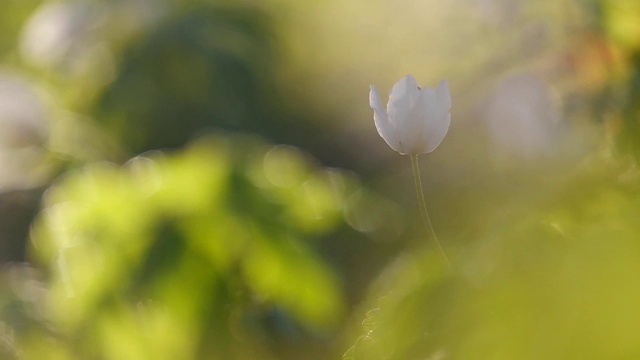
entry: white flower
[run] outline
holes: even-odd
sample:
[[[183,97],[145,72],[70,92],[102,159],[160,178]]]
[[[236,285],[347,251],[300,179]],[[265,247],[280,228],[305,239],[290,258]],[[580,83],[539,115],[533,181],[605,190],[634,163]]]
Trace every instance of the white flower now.
[[[451,99],[447,81],[442,79],[437,89],[426,87],[422,88],[418,87],[416,80],[412,75],[408,75],[396,83],[390,91],[386,112],[383,107],[377,89],[373,84],[370,88],[370,105],[374,112],[374,121],[379,134],[391,148],[401,154],[420,154],[432,152],[440,144],[447,132],[450,124],[450,117]]]

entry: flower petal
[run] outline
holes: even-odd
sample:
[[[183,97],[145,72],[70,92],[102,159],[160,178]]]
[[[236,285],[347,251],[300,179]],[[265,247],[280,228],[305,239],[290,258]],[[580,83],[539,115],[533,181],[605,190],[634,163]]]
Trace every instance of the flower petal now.
[[[390,124],[388,114],[382,106],[379,94],[375,86],[371,84],[370,88],[370,92],[369,96],[370,106],[374,111],[374,120],[376,128],[379,134],[385,141],[393,150],[398,151],[395,140],[395,136],[393,126],[394,125]]]
[[[387,111],[389,116],[389,120],[397,128],[404,127],[403,123],[407,118],[412,108],[420,93],[416,80],[412,75],[407,75],[396,83],[391,90],[389,95],[389,99],[387,107]]]
[[[451,116],[448,112],[444,114],[441,114],[431,122],[427,125],[426,138],[426,146],[423,148],[421,153],[429,153],[436,149],[440,144],[449,130]]]
[[[418,154],[427,152],[426,150],[429,146],[428,132],[430,131],[429,126],[429,118],[434,118],[434,109],[435,91],[431,88],[425,87],[419,91],[419,95],[406,121],[406,125],[401,133],[406,143],[405,153],[412,154]]]
[[[429,153],[436,149],[440,144],[447,133],[450,125],[450,121],[451,117],[449,111],[450,104],[451,100],[448,96],[448,91],[446,84],[441,82],[437,90],[429,89],[424,89],[425,95],[425,99],[421,106],[425,106],[424,131],[422,134],[424,141],[423,145],[419,153]],[[447,96],[443,96],[445,93]]]

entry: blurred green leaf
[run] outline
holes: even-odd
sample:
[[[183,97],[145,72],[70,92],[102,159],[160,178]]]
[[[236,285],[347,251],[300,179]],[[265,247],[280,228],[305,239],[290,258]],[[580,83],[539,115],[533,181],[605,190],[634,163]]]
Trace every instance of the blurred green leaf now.
[[[287,148],[285,153],[250,140],[245,147],[232,146],[233,138],[216,137],[199,141],[183,152],[169,155],[156,152],[134,158],[123,167],[102,163],[89,166],[67,175],[49,190],[45,199],[45,208],[33,231],[34,252],[50,272],[49,304],[53,321],[65,343],[82,356],[112,359],[137,359],[145,356],[158,359],[201,358],[204,343],[225,354],[225,358],[249,358],[235,352],[231,343],[249,340],[249,349],[266,352],[265,344],[237,336],[227,325],[237,304],[244,303],[265,315],[279,307],[294,322],[307,329],[324,330],[333,328],[344,315],[344,302],[338,279],[324,263],[311,252],[305,239],[336,227],[343,199],[335,194],[326,171],[311,164],[295,148]],[[247,175],[257,176],[253,163],[262,160],[265,179],[276,165],[280,175],[297,168],[291,181],[270,183],[258,188]],[[248,322],[237,326],[253,328],[259,324]],[[338,172],[332,171],[330,176],[341,177]]]
[[[485,235],[457,254],[452,270],[438,267],[431,251],[415,251],[398,260],[380,279],[365,308],[374,309],[368,312],[354,346],[344,356],[349,359],[579,359],[632,359],[640,356],[639,336],[640,312],[636,305],[640,298],[640,286],[636,280],[640,274],[640,244],[636,235],[640,233],[640,197],[635,189],[620,185],[613,174],[605,174],[600,182],[594,182],[591,172],[584,182],[577,176],[554,197],[505,222],[501,221]]]

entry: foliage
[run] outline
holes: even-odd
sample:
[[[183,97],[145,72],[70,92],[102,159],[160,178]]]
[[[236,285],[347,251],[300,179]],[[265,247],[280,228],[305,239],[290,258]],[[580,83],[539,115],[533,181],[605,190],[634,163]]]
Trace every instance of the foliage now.
[[[620,170],[628,168],[597,162],[605,171],[573,174],[570,182],[559,188],[554,196],[537,204],[532,203],[525,214],[510,215],[493,225],[486,234],[457,254],[452,268],[441,267],[432,253],[423,249],[404,255],[385,271],[370,294],[359,335],[343,359],[569,359],[633,359],[640,356],[638,328],[640,316],[636,300],[640,298],[640,246],[638,242],[640,207],[639,179],[636,171],[619,178]],[[518,213],[510,209],[507,214]]]
[[[291,0],[23,0],[5,2],[0,17],[0,261],[0,359],[333,359],[345,354],[345,359],[638,359],[640,249],[638,245],[640,126],[640,8],[636,0],[419,2],[406,0],[300,2]],[[384,89],[409,72],[428,83],[449,78],[452,98],[451,128],[437,151],[420,159],[427,203],[434,227],[452,264],[448,268],[424,241],[408,160],[390,151],[377,134],[365,93],[372,82]]]
[[[25,345],[26,358],[45,358],[52,341],[61,353],[74,354],[70,358],[130,359],[151,358],[158,359],[195,358],[246,359],[276,357],[279,349],[269,342],[287,341],[294,337],[311,338],[308,331],[327,331],[336,326],[344,314],[341,286],[335,275],[311,250],[313,246],[305,240],[333,230],[340,222],[342,204],[350,189],[345,187],[347,178],[339,172],[317,168],[299,152],[289,147],[270,148],[254,141],[252,146],[235,147],[232,138],[219,137],[197,142],[181,153],[169,155],[152,153],[134,158],[121,168],[107,163],[98,163],[66,175],[47,192],[44,211],[33,230],[34,254],[44,266],[49,287],[46,301],[54,334],[37,346]]]

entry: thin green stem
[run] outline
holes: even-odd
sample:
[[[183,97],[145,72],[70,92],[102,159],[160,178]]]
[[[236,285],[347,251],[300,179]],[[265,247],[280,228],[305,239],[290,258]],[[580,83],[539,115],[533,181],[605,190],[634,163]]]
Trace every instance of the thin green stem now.
[[[418,161],[418,155],[414,154],[410,155],[414,177],[417,197],[422,218],[427,232],[438,249],[445,261],[448,266],[450,264],[449,260],[445,252],[438,239],[433,227],[427,210],[421,179],[420,171]]]

